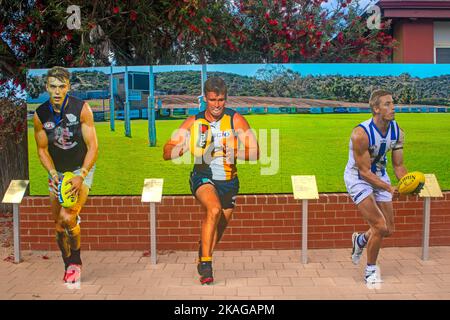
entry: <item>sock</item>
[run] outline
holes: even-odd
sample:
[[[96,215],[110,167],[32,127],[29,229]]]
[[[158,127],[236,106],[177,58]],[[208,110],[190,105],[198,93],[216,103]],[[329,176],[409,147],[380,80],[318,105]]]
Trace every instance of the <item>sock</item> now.
[[[201,257],[200,260],[202,262],[212,262],[212,257]]]
[[[376,272],[376,264],[367,264],[365,272],[366,276],[368,276],[375,272]]]
[[[70,263],[70,259],[71,251],[68,237],[65,231],[61,232],[56,231],[56,241],[61,252],[63,261],[64,261],[65,266],[65,270],[66,269]]]
[[[76,250],[71,249],[70,263],[73,264],[82,265],[82,263],[80,255],[80,249]]]
[[[357,240],[358,245],[360,248],[364,248],[367,243],[367,239],[365,237],[365,233],[363,233],[358,235]]]

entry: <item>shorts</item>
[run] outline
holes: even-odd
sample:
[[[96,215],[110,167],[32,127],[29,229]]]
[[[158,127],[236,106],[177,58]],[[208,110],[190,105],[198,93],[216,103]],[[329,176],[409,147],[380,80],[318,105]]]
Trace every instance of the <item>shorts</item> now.
[[[205,184],[212,184],[215,188],[218,194],[221,203],[222,209],[229,209],[235,207],[235,198],[238,193],[239,189],[239,180],[237,176],[230,180],[214,180],[207,177],[199,174],[195,172],[191,172],[190,179],[189,178],[191,192],[195,196],[197,189],[201,186]]]
[[[384,189],[378,188],[373,186],[364,180],[358,177],[358,174],[353,173],[345,171],[344,175],[344,179],[347,190],[352,199],[355,204],[358,204],[366,198],[371,194],[373,194],[377,202],[388,202],[392,201],[392,194]],[[378,176],[380,179],[389,184],[391,184],[390,179],[387,173],[383,176]]]
[[[90,190],[93,182],[93,178],[95,169],[95,164],[91,169],[88,174],[85,178],[83,183],[84,183]],[[81,173],[81,168],[76,170],[75,170],[72,172],[76,175],[80,175]],[[57,172],[60,179],[63,175],[63,173],[59,172]],[[52,178],[49,173],[48,176],[49,182],[49,184]],[[52,192],[54,192],[53,191],[50,185],[49,186],[49,191]]]

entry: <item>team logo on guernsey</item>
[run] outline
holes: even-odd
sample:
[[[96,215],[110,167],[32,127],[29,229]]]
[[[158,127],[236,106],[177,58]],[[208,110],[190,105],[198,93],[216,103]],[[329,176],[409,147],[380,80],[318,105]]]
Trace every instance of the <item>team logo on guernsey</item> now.
[[[44,123],[43,126],[45,129],[50,130],[55,128],[55,123],[53,122],[49,122],[51,121]]]
[[[223,137],[226,138],[227,138],[232,134],[228,131],[220,131],[222,132],[218,132],[216,135],[217,138],[219,139]]]
[[[203,149],[206,147],[207,141],[207,132],[209,128],[208,125],[204,124],[201,124],[199,127],[199,134],[200,138],[198,144],[199,147]]]
[[[75,115],[71,114],[66,114],[66,116],[70,123],[71,122],[75,122],[77,121],[77,117]]]

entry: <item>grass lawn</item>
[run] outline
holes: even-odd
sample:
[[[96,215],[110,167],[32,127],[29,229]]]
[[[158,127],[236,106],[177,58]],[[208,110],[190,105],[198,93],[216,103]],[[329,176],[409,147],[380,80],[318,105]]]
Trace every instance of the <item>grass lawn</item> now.
[[[292,193],[291,175],[316,175],[319,192],[344,192],[343,172],[348,158],[348,144],[351,131],[354,126],[370,117],[370,114],[334,114],[318,115],[301,114],[297,115],[249,115],[245,117],[256,131],[262,148],[262,159],[256,164],[242,163],[237,165],[241,185],[240,193]],[[157,139],[157,146],[152,148],[148,146],[147,120],[136,120],[131,123],[132,138],[125,137],[123,121],[116,121],[116,132],[110,132],[109,122],[95,123],[99,141],[99,156],[91,195],[141,195],[144,178],[164,178],[163,194],[190,194],[188,179],[192,164],[177,164],[162,159],[162,147],[171,134],[183,121],[179,120],[160,120],[156,121]],[[419,171],[436,174],[442,190],[450,190],[450,114],[410,114],[400,113],[395,117],[405,132],[405,143],[404,154],[405,164],[409,171]],[[47,194],[46,174],[38,159],[32,130],[30,126],[29,135],[29,148],[30,182],[32,195],[42,195]],[[279,161],[277,170],[275,155],[271,153],[270,129],[279,129]],[[269,142],[268,147],[264,147],[260,129],[266,129]],[[389,174],[393,183],[397,182],[393,174],[389,155]],[[263,176],[261,172],[269,169],[277,173]]]

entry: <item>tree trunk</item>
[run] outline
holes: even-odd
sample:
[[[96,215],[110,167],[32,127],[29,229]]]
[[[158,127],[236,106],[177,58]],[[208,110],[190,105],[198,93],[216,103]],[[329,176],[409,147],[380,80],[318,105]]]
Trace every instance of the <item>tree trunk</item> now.
[[[0,139],[4,139],[1,144],[3,147],[0,151],[0,213],[12,212],[12,205],[8,204],[2,204],[1,201],[5,193],[9,186],[11,180],[29,180],[28,161],[28,151],[27,130],[25,129],[18,134],[24,135],[18,144],[14,139],[9,139],[5,136],[1,136]],[[16,108],[26,108],[26,103],[20,106],[16,106]],[[26,194],[30,193],[28,187]]]

